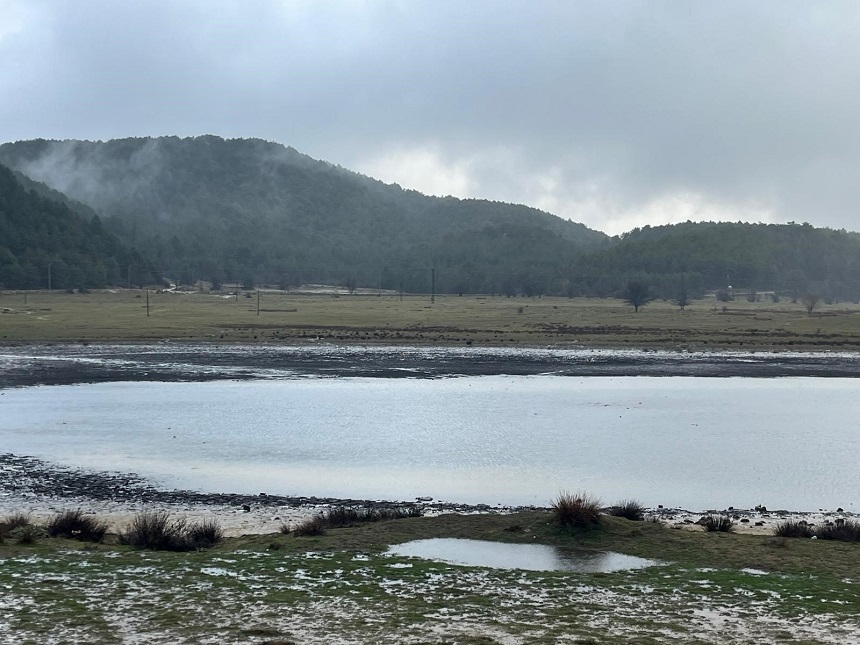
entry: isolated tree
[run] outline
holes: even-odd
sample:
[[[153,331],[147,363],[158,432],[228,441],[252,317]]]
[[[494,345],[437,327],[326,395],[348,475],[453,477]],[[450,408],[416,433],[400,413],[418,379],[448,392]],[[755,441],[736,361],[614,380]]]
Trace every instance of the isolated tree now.
[[[357,286],[357,279],[353,276],[349,276],[346,280],[344,285],[347,289],[350,294],[354,294]]]
[[[682,276],[678,285],[674,302],[682,311],[689,303],[689,295],[685,278]]]
[[[814,309],[820,304],[821,298],[819,294],[815,293],[807,293],[801,297],[801,302],[806,309],[807,313],[811,315]]]
[[[636,279],[630,279],[627,283],[624,295],[624,300],[633,307],[636,313],[640,307],[645,305],[650,299],[650,293],[649,286],[644,281]]]

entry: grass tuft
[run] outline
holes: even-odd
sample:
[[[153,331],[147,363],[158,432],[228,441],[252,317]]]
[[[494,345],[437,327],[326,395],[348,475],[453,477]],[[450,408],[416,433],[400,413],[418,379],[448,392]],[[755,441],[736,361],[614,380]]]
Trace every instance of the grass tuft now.
[[[702,518],[700,521],[706,532],[718,532],[729,533],[734,532],[735,525],[731,518],[725,515],[709,515]]]
[[[191,548],[198,550],[212,548],[223,540],[223,531],[219,523],[213,519],[209,519],[188,527],[185,533],[185,538]]]
[[[189,526],[185,519],[172,519],[166,511],[143,512],[136,515],[127,529],[118,535],[120,543],[143,549],[173,551],[187,551],[211,548],[223,539],[223,532],[216,520],[210,520]]]
[[[32,522],[28,514],[16,513],[9,516],[0,521],[0,539],[1,539],[17,528],[29,526]]]
[[[187,542],[184,538],[186,523],[184,519],[172,520],[166,511],[157,512],[141,512],[135,516],[127,529],[120,534],[119,538],[120,542],[137,548],[153,550],[184,551],[189,550]]]
[[[101,542],[107,531],[107,524],[90,515],[86,515],[80,510],[67,510],[56,515],[47,523],[46,528],[48,535],[52,537],[60,537],[91,542]]]
[[[562,491],[552,503],[551,508],[554,521],[558,526],[566,528],[590,528],[599,526],[601,522],[600,509],[600,501],[595,497],[583,492],[573,494],[568,492]]]
[[[637,501],[632,499],[625,499],[620,501],[610,509],[610,515],[625,518],[632,521],[643,521],[645,517],[645,507]]]
[[[315,515],[304,520],[292,528],[292,533],[297,536],[318,536],[324,534],[327,524],[325,517],[321,515]]]
[[[773,532],[775,536],[786,538],[808,538],[812,537],[814,533],[811,527],[804,521],[787,520],[774,527]]]
[[[818,527],[815,532],[815,536],[819,539],[826,540],[834,540],[846,542],[860,542],[860,522],[852,520],[840,520],[837,523]]]

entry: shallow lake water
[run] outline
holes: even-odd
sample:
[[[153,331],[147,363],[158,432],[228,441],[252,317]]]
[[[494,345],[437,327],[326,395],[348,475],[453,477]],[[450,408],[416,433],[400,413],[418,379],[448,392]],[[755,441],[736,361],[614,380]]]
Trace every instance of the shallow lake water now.
[[[389,547],[388,553],[401,556],[414,557],[459,565],[507,569],[517,569],[535,571],[570,571],[584,573],[602,573],[643,568],[658,565],[658,561],[612,552],[591,552],[561,549],[547,545],[533,544],[513,544],[479,540],[450,538],[433,538],[413,541]]]
[[[765,505],[770,508],[859,510],[860,472],[856,465],[860,447],[860,382],[854,379],[785,378],[781,379],[515,376],[473,376],[435,379],[344,378],[190,383],[126,382],[10,389],[0,392],[0,450],[94,469],[138,472],[166,486],[215,491],[408,500],[419,496],[468,503],[546,505],[561,490],[588,490],[608,504],[630,496],[647,505],[681,506],[694,510]]]

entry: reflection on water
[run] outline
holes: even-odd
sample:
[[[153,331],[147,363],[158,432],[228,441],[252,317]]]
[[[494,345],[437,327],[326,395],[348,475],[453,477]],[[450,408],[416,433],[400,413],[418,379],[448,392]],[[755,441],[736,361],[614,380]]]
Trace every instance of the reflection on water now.
[[[657,561],[611,552],[591,552],[568,550],[540,544],[512,544],[468,539],[434,538],[413,541],[390,547],[388,552],[392,555],[421,558],[459,565],[537,571],[567,571],[585,573],[602,573],[643,568],[661,564]]]

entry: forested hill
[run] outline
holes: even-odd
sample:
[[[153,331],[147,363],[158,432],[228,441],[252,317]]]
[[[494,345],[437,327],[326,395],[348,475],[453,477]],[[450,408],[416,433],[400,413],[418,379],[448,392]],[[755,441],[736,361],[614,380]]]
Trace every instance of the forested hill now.
[[[860,235],[851,232],[814,227],[808,224],[688,223],[635,229],[615,240],[610,248],[590,255],[586,261],[588,271],[598,275],[636,275],[642,277],[662,295],[671,297],[679,276],[686,273],[687,286],[695,291],[733,287],[745,290],[775,290],[792,296],[812,290],[828,299],[843,300],[860,298]]]
[[[429,290],[434,266],[439,291],[497,291],[543,284],[545,276],[566,274],[582,255],[610,243],[607,235],[532,208],[488,201],[430,197],[381,182],[311,158],[283,145],[257,140],[225,140],[211,135],[193,138],[135,138],[103,142],[37,140],[0,145],[0,161],[94,209],[108,229],[149,256],[166,273],[188,281],[192,276],[217,282],[292,283],[307,281],[351,282],[416,291]]]
[[[127,266],[136,265],[143,279],[156,280],[158,275],[146,272],[146,262],[138,252],[130,250],[105,230],[97,216],[86,219],[63,203],[42,196],[32,189],[33,183],[25,180],[30,189],[7,167],[0,165],[0,286],[18,288],[83,288],[117,282],[119,277],[127,272]],[[44,192],[51,192],[43,186]]]
[[[530,207],[495,202],[431,197],[318,161],[282,145],[256,139],[232,140],[206,136],[191,138],[133,138],[104,142],[39,140],[2,144],[0,160],[24,175],[15,184],[4,174],[4,181],[28,216],[7,211],[1,246],[0,284],[11,287],[45,285],[47,265],[79,267],[63,275],[87,275],[83,285],[145,283],[157,273],[186,284],[199,281],[285,286],[309,282],[378,287],[416,292],[543,294],[609,296],[621,294],[630,277],[647,282],[653,296],[673,298],[681,287],[693,297],[711,289],[774,290],[793,295],[811,290],[826,298],[860,300],[860,234],[791,224],[691,223],[638,229],[616,238]],[[62,234],[74,242],[61,248],[53,231],[61,220],[75,232]],[[34,239],[50,231],[39,244]]]

